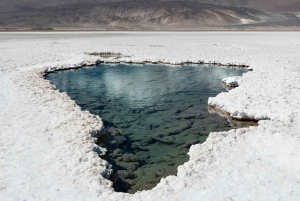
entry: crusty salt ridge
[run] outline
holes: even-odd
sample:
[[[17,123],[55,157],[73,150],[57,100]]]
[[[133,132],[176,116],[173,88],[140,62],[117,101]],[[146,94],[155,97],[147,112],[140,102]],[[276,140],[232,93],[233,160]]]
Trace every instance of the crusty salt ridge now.
[[[0,200],[183,200],[300,200],[300,141],[299,137],[300,95],[300,33],[235,33],[207,32],[199,33],[187,32],[173,33],[145,32],[139,33],[78,32],[74,33],[0,33],[0,112]],[[209,104],[230,112],[234,118],[250,117],[256,119],[271,119],[258,122],[260,126],[210,134],[205,143],[192,146],[189,152],[190,160],[178,168],[178,175],[165,178],[152,190],[139,192],[134,195],[114,192],[109,181],[103,179],[109,165],[93,152],[94,140],[91,134],[101,133],[102,125],[100,118],[80,109],[67,95],[54,90],[52,85],[42,77],[43,71],[51,67],[62,68],[80,65],[82,61],[92,62],[98,59],[87,55],[83,52],[103,52],[119,52],[130,57],[120,58],[124,60],[141,61],[145,60],[178,62],[203,60],[250,65],[255,70],[246,74],[241,78],[239,87],[209,100]],[[220,77],[220,83],[224,77]]]
[[[227,77],[223,79],[222,78],[222,82],[226,85],[230,87],[235,87],[239,86],[239,81],[241,77],[242,76],[236,76],[232,77]]]

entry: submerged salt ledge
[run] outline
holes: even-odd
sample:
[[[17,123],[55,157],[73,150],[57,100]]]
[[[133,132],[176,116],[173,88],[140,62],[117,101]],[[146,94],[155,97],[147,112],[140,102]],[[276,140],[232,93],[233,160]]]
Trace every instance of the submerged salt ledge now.
[[[231,87],[235,87],[239,86],[239,81],[241,77],[242,76],[235,76],[233,77],[227,77],[223,79],[222,78],[222,82],[226,84],[227,86]]]
[[[300,171],[299,106],[300,74],[299,67],[300,59],[295,52],[300,52],[299,33],[109,33],[77,33],[73,35],[69,33],[34,34],[28,33],[24,36],[18,33],[1,33],[1,51],[0,97],[0,196],[1,200],[104,200],[227,200],[298,200],[300,193]],[[103,178],[100,174],[106,175],[110,166],[93,151],[94,144],[93,131],[101,131],[102,123],[100,118],[80,109],[67,95],[54,90],[52,85],[42,77],[46,66],[64,68],[81,65],[82,61],[94,59],[81,52],[108,51],[120,52],[126,55],[131,55],[131,60],[148,60],[157,61],[163,58],[167,61],[177,62],[205,58],[209,61],[217,60],[222,63],[248,63],[254,70],[243,75],[237,88],[226,93],[222,93],[209,100],[210,104],[229,112],[236,117],[248,116],[254,119],[271,119],[259,121],[259,126],[211,134],[205,143],[192,146],[189,152],[190,160],[178,168],[178,175],[165,178],[152,190],[140,192],[132,195],[114,192],[109,181]],[[154,44],[158,44],[162,47],[158,48]]]
[[[232,117],[239,119],[246,118],[255,119],[253,120],[270,119],[284,121],[289,123],[294,121],[294,113],[299,107],[297,102],[292,94],[297,93],[300,87],[294,85],[286,84],[288,82],[298,82],[297,72],[293,71],[285,71],[285,72],[272,73],[273,84],[271,81],[264,83],[266,86],[262,86],[249,80],[249,77],[253,72],[244,75],[240,81],[243,86],[245,87],[241,88],[239,87],[229,92],[230,96],[225,93],[221,93],[215,97],[209,99],[208,103],[212,106],[217,107],[230,113]],[[262,72],[255,74],[257,80],[260,79],[266,79],[266,73]],[[260,97],[264,97],[266,102],[265,101],[263,105],[259,103]],[[236,103],[236,99],[244,103],[244,105]],[[245,88],[248,89],[253,89],[245,91]],[[269,96],[265,98],[266,94]],[[283,111],[285,112],[278,112]]]

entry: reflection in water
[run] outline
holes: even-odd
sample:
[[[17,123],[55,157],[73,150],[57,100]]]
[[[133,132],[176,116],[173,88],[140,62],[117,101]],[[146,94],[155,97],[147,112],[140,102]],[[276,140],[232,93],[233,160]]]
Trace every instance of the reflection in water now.
[[[114,188],[118,191],[133,193],[139,190],[151,189],[158,183],[161,178],[171,174],[176,174],[178,166],[188,160],[187,154],[189,147],[193,144],[204,142],[209,132],[229,130],[231,126],[226,119],[214,114],[210,114],[207,110],[207,99],[224,91],[221,80],[225,77],[240,75],[246,71],[242,70],[200,66],[195,67],[189,66],[172,67],[156,65],[145,66],[115,65],[101,65],[97,67],[66,71],[48,75],[48,79],[52,81],[60,90],[68,93],[82,108],[100,116],[103,120],[107,131],[102,145],[109,149],[106,158],[112,165],[115,173],[112,178],[115,184]]]

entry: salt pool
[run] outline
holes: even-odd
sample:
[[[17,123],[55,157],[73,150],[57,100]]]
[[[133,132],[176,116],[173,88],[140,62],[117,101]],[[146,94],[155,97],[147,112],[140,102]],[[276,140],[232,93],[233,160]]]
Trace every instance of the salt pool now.
[[[225,77],[238,76],[246,72],[246,70],[224,68],[208,66],[182,66],[146,65],[106,65],[102,64],[98,66],[65,71],[50,74],[46,77],[62,92],[66,92],[83,109],[100,116],[104,122],[106,130],[106,137],[99,143],[108,149],[106,159],[113,166],[114,174],[111,178],[114,182],[114,187],[116,191],[133,193],[139,190],[145,190],[153,188],[161,178],[177,173],[177,167],[188,160],[187,152],[192,144],[204,142],[210,132],[230,130],[231,126],[227,120],[215,114],[209,114],[207,107],[207,97],[212,97],[225,90],[222,86],[221,80]]]

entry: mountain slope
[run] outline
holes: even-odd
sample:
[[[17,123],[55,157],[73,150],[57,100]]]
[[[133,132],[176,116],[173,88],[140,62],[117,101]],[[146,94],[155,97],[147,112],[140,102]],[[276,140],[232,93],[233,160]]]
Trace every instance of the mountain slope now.
[[[293,18],[293,15],[281,14],[268,14],[254,9],[230,7],[202,4],[194,2],[164,1],[133,1],[131,2],[118,2],[69,4],[32,10],[28,10],[6,13],[0,13],[0,25],[4,27],[17,27],[21,28],[46,27],[59,27],[88,28],[105,29],[111,27],[120,27],[131,28],[138,27],[146,29],[196,29],[202,26],[235,25],[249,23],[256,23],[264,21],[279,20],[283,20]]]
[[[123,1],[121,0],[53,0],[49,1],[37,0],[1,0],[0,3],[0,12],[5,12],[18,11],[22,10],[22,7],[24,7],[36,9],[45,7],[61,5],[65,4],[76,3],[97,3],[110,2]]]
[[[196,2],[206,4],[210,4],[228,6],[239,7],[243,6],[244,7],[259,9],[263,9],[271,11],[295,11],[296,8],[292,6],[300,1],[298,0],[284,0],[286,1],[278,0],[187,0],[185,1]],[[74,3],[97,3],[110,2],[125,1],[123,0],[53,0],[49,1],[35,0],[1,0],[0,5],[0,12],[4,12],[17,11],[22,10],[28,8],[34,8],[34,9],[51,6]],[[155,1],[177,1],[175,0],[152,0]],[[296,11],[300,11],[297,6]],[[136,0],[139,1],[145,1],[143,0]]]

